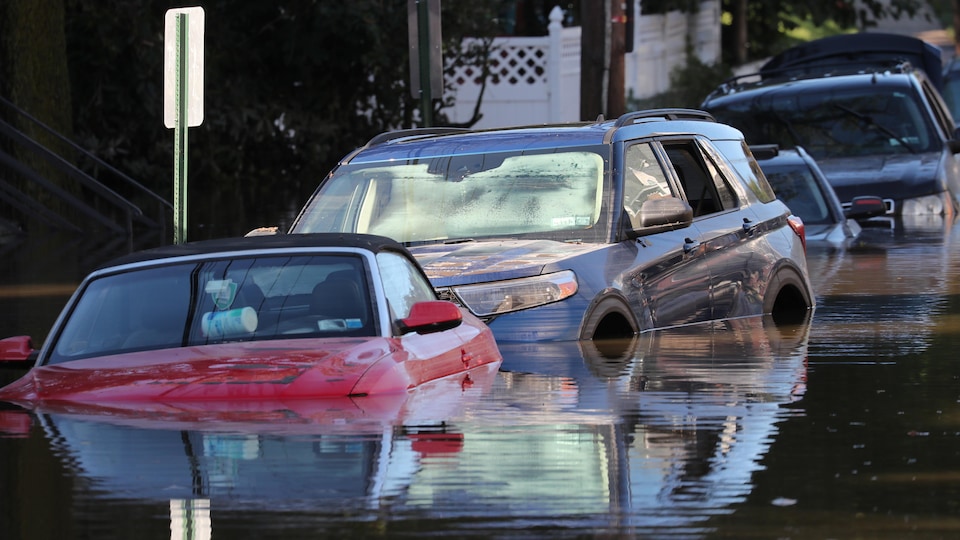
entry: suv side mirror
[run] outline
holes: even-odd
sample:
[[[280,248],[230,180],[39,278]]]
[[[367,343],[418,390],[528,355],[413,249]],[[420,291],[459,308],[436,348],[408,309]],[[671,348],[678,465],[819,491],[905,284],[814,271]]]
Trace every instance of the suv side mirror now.
[[[956,134],[955,132],[954,138],[950,139],[947,143],[951,153],[955,154],[960,153],[960,128],[958,128]]]
[[[663,197],[661,198],[649,199],[642,204],[638,213],[639,227],[627,230],[627,236],[633,239],[638,237],[665,231],[683,228],[692,225],[693,211],[690,205],[685,201],[676,197]]]

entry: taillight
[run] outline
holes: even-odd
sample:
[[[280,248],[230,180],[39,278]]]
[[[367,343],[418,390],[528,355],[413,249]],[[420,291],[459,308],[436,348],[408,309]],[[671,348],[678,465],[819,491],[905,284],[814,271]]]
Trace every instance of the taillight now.
[[[806,253],[806,247],[805,226],[802,220],[799,216],[794,215],[790,215],[787,219],[788,223],[793,231],[797,234],[800,239],[805,253]]]

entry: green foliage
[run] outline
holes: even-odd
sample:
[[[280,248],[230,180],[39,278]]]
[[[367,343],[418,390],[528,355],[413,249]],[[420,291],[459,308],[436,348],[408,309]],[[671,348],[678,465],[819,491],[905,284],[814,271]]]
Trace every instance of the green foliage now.
[[[638,110],[667,107],[698,108],[706,96],[721,83],[732,76],[732,70],[724,64],[708,65],[702,62],[696,55],[688,54],[686,64],[673,69],[670,75],[671,86],[669,91],[659,95],[640,100],[628,98],[627,110]]]
[[[922,4],[921,0],[872,0],[824,2],[814,2],[806,0],[766,0],[762,2],[746,1],[748,34],[747,53],[748,60],[758,60],[778,53],[805,39],[806,32],[811,40],[829,35],[869,28],[876,25],[876,20],[885,17],[899,18],[915,15]],[[722,45],[724,62],[733,64],[736,53],[736,46],[731,25],[725,25],[722,30]],[[730,14],[738,0],[721,0],[722,9],[726,14]]]
[[[316,186],[341,157],[382,131],[418,125],[419,101],[409,96],[407,0],[353,0],[346,2],[311,0],[273,0],[268,2],[198,1],[205,11],[204,64],[204,124],[189,130],[188,239],[242,234],[259,225],[287,224]],[[163,20],[166,11],[183,3],[159,0],[66,0],[66,27],[77,142],[171,201],[173,197],[173,132],[163,127]],[[446,61],[468,61],[455,56],[461,36],[483,36],[497,33],[497,10],[504,1],[478,3],[443,2],[442,19]],[[440,103],[434,113],[435,124],[444,122]]]

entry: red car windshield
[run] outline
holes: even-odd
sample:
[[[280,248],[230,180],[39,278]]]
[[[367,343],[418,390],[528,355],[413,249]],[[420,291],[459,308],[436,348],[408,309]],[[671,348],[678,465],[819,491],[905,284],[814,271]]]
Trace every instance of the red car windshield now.
[[[46,363],[53,364],[83,358],[136,351],[260,339],[280,339],[314,336],[376,336],[375,307],[370,295],[362,257],[350,254],[336,255],[263,256],[164,265],[108,275],[92,280],[85,288],[55,340]]]

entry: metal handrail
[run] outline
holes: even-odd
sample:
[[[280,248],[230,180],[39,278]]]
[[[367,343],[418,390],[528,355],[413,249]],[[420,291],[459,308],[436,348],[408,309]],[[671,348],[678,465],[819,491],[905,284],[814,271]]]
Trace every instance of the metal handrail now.
[[[134,221],[150,228],[166,230],[166,210],[173,211],[173,205],[162,197],[70,140],[6,99],[0,96],[0,104],[15,112],[66,146],[90,160],[99,168],[113,175],[140,194],[157,202],[158,213],[156,221],[145,214],[139,206],[109,187],[100,180],[85,172],[53,150],[42,144],[0,118],[0,136],[30,151],[61,172],[110,204],[122,214],[113,219],[98,211],[80,198],[42,176],[36,171],[7,153],[0,152],[0,164],[22,176],[65,202],[76,210],[108,229],[117,232],[126,233],[128,244],[132,246]],[[27,195],[14,196],[15,188],[5,182],[0,182],[4,184],[4,201],[31,209],[29,214],[54,224],[74,230],[79,229],[67,220],[48,210],[42,212],[37,209],[43,205],[31,200]]]
[[[148,188],[99,158],[95,155],[83,148],[17,106],[5,98],[0,97],[0,104],[2,104],[26,118],[74,150],[82,154],[129,184],[140,190],[145,195],[154,199],[158,202],[172,211],[173,207],[172,203],[168,201]]]

